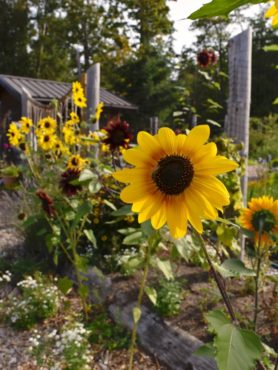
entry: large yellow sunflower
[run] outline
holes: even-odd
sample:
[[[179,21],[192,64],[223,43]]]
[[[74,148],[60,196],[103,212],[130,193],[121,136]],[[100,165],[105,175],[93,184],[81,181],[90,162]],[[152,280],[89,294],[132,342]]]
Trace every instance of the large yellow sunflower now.
[[[205,144],[209,137],[210,130],[208,125],[199,125],[190,131],[188,135],[181,134],[177,135],[169,128],[161,128],[156,135],[152,136],[146,132],[139,132],[137,139],[139,146],[125,151],[124,159],[135,167],[126,169],[116,172],[113,176],[119,181],[129,184],[121,193],[121,199],[127,203],[133,203],[132,210],[140,214],[137,220],[141,223],[151,218],[152,227],[158,229],[167,223],[174,238],[181,238],[186,234],[188,221],[200,234],[203,230],[201,219],[216,219],[218,215],[217,209],[222,211],[222,207],[229,204],[229,194],[226,188],[215,176],[219,174],[233,170],[237,167],[236,163],[221,156],[217,156],[217,149],[214,143]]]
[[[254,239],[256,244],[258,245],[260,239],[261,246],[267,247],[273,244],[270,234],[278,235],[278,200],[274,201],[272,197],[267,196],[263,196],[259,198],[252,198],[248,204],[248,208],[244,208],[241,213],[240,220],[241,225],[246,229],[254,232]]]
[[[268,18],[272,18],[272,25],[275,26],[278,24],[278,0],[275,0],[274,4],[271,6],[265,14],[265,17]]]

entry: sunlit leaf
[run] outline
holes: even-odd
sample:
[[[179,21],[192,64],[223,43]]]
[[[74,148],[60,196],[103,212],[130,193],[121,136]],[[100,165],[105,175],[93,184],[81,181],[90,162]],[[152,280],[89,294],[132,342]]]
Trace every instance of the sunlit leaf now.
[[[201,18],[206,18],[218,16],[226,16],[233,10],[244,5],[251,4],[255,4],[269,1],[267,0],[213,0],[209,3],[204,5],[199,9],[191,14],[190,14],[188,18],[194,20]]]
[[[278,44],[274,44],[266,46],[262,49],[267,52],[272,51],[278,51]]]
[[[141,317],[141,313],[142,313],[141,309],[138,307],[134,307],[133,310],[133,319],[134,323],[138,323]]]
[[[161,271],[164,275],[167,280],[170,280],[174,278],[170,262],[167,260],[162,260],[158,258],[156,258],[156,264],[157,266]]]
[[[88,239],[93,245],[96,248],[97,247],[97,243],[94,233],[92,229],[86,229],[85,228],[84,233]]]
[[[141,243],[142,241],[143,234],[142,231],[138,231],[134,233],[129,235],[124,238],[123,243],[125,245],[136,245]]]
[[[157,302],[157,291],[152,287],[146,286],[145,289],[145,293],[146,293],[148,297],[155,306]]]
[[[208,343],[199,347],[193,354],[197,356],[202,356],[206,357],[215,358],[215,349],[213,345],[213,343]]]
[[[246,268],[242,261],[238,259],[226,259],[219,268],[219,272],[225,277],[242,276],[255,276],[255,272],[252,269]]]

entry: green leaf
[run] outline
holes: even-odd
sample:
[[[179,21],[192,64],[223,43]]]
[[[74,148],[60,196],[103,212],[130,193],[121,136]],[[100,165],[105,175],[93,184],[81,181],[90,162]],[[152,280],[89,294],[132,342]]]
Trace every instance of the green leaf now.
[[[209,324],[210,328],[211,329],[215,332],[217,333],[218,331],[222,326],[230,323],[229,319],[227,317],[222,311],[218,310],[213,310],[215,311],[211,311],[206,315],[205,316]]]
[[[97,243],[94,233],[92,229],[86,229],[85,228],[84,233],[88,239],[93,245],[96,249],[97,247]]]
[[[78,292],[81,298],[87,298],[89,294],[89,290],[88,286],[87,286],[83,284],[80,287],[79,285]]]
[[[98,179],[98,176],[88,169],[84,169],[81,173],[79,177],[79,182],[85,182],[89,180],[96,179]]]
[[[111,213],[113,217],[114,216],[116,217],[123,216],[129,215],[134,213],[131,210],[131,205],[126,205],[117,210]]]
[[[230,323],[225,325],[224,325],[217,331],[217,335],[214,341],[214,343],[217,349],[216,359],[219,370],[253,370],[255,365],[255,361],[261,359],[262,350],[262,346],[259,338],[254,332],[238,328]]]
[[[73,229],[77,226],[80,221],[86,214],[90,213],[92,207],[91,203],[87,202],[85,202],[78,207],[75,217],[71,226]]]
[[[243,276],[255,276],[255,272],[253,270],[246,268],[242,261],[238,259],[228,259],[224,261],[220,267],[219,271],[224,277]]]
[[[155,306],[157,302],[157,291],[152,287],[146,286],[145,288],[145,292],[150,300]]]
[[[174,279],[174,278],[171,265],[169,261],[167,260],[162,260],[158,258],[155,259],[157,267],[161,270],[161,271],[164,275],[167,280],[169,280]]]
[[[97,193],[101,188],[101,186],[102,186],[100,182],[95,180],[93,180],[89,183],[88,188],[89,192],[93,194]]]
[[[222,127],[220,126],[222,125],[217,122],[213,120],[209,119],[205,120],[208,121],[206,122],[217,127]]]
[[[233,10],[241,6],[248,4],[255,4],[263,2],[267,2],[269,0],[213,0],[209,3],[204,5],[199,9],[191,14],[188,18],[194,20],[201,18],[205,18],[219,16],[226,16]]]
[[[278,96],[273,102],[273,103],[271,104],[276,105],[278,104]]]
[[[274,44],[266,46],[262,49],[267,52],[272,51],[278,51],[278,44]]]
[[[141,317],[141,313],[142,313],[141,309],[138,307],[134,307],[133,310],[133,319],[134,323],[138,323]]]
[[[223,223],[227,225],[232,226],[238,229],[240,229],[240,226],[226,219],[220,218],[222,217],[217,217],[216,221]]]
[[[143,234],[142,231],[138,231],[134,233],[129,235],[124,238],[123,243],[125,245],[136,245],[141,243],[142,241]]]
[[[192,353],[197,356],[202,356],[206,357],[215,358],[215,349],[213,345],[213,343],[208,343],[201,346],[196,350]]]
[[[114,204],[105,199],[104,198],[104,203],[114,211],[117,211],[117,209]]]
[[[153,236],[156,232],[156,231],[152,226],[150,221],[149,220],[144,222],[141,225],[141,229],[144,235],[148,237],[149,237]]]
[[[129,235],[134,233],[141,230],[137,228],[128,227],[130,228],[119,229],[117,230],[120,234],[125,235]]]
[[[68,294],[71,289],[73,285],[73,283],[69,278],[65,277],[58,279],[58,287],[61,291],[64,294]]]

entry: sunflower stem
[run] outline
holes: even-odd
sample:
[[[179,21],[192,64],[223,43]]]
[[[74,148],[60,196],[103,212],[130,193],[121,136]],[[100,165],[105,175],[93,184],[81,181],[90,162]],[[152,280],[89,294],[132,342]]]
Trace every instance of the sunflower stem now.
[[[259,307],[259,293],[260,277],[261,263],[262,259],[261,252],[261,239],[263,227],[263,222],[260,222],[263,220],[260,220],[259,228],[259,232],[258,243],[256,254],[257,260],[256,272],[255,281],[255,289],[254,302],[255,300],[254,307],[254,317],[253,322],[254,330],[256,333],[257,327],[257,322]]]
[[[139,291],[137,303],[136,307],[140,309],[142,304],[142,301],[149,270],[151,252],[152,248],[155,238],[150,238],[153,240],[149,240],[145,250],[144,263],[144,269],[142,278]],[[130,350],[129,365],[129,370],[133,370],[133,366],[134,356],[135,347],[137,331],[139,320],[134,320],[132,333],[131,340]]]
[[[234,311],[229,298],[226,291],[225,286],[223,283],[222,279],[215,269],[206,248],[204,241],[202,237],[199,233],[194,230],[196,236],[199,241],[202,248],[204,252],[206,258],[209,264],[212,274],[220,292],[223,299],[225,305],[233,323],[237,323],[237,319],[236,319]]]

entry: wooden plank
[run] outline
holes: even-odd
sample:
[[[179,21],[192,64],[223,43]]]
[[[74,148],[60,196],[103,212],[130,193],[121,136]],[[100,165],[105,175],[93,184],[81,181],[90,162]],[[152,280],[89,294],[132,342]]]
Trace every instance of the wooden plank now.
[[[86,89],[87,105],[86,118],[88,123],[90,123],[90,116],[94,114],[96,108],[99,103],[100,99],[100,63],[96,63],[87,70],[87,84]],[[92,130],[99,130],[99,123],[98,120],[95,124],[91,125],[90,124]]]

